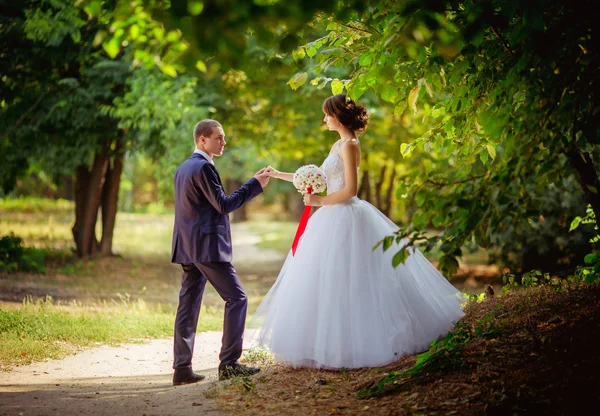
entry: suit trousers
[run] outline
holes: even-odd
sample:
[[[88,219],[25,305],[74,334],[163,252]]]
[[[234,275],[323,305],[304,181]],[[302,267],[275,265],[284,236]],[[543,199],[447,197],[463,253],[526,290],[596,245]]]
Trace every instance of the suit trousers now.
[[[181,264],[183,269],[179,302],[175,321],[174,342],[174,358],[173,369],[191,368],[197,326],[204,289],[207,281],[211,283],[214,288],[225,302],[225,306],[222,345],[219,357],[221,367],[230,364],[238,360],[242,354],[243,338],[247,309],[247,297],[235,270],[232,264],[228,262],[205,262],[199,263]]]

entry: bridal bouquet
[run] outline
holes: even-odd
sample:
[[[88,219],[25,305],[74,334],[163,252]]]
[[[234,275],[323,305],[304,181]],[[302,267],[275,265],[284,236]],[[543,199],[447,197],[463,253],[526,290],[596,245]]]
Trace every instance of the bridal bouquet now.
[[[318,194],[327,189],[327,179],[323,170],[313,164],[309,164],[301,167],[294,173],[293,179],[293,183],[299,193],[306,194]]]
[[[300,193],[305,194],[317,194],[322,192],[327,189],[327,179],[323,170],[313,164],[309,164],[301,167],[293,174],[293,184]],[[292,255],[295,255],[296,250],[300,239],[305,229],[309,219],[312,207],[310,206],[306,206],[301,217],[300,221],[292,246]]]

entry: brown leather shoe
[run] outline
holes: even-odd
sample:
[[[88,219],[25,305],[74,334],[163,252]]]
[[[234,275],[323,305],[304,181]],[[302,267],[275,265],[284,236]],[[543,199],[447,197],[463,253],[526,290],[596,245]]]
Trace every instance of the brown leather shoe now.
[[[182,385],[187,384],[196,383],[205,379],[205,376],[200,374],[194,373],[191,367],[190,368],[176,369],[173,376],[173,385],[177,386],[178,385]]]

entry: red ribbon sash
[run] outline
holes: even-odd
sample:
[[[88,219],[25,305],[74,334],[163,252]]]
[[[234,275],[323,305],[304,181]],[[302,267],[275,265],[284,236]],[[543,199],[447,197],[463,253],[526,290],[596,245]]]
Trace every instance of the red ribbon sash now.
[[[296,250],[297,246],[300,238],[304,232],[312,210],[312,206],[306,206],[302,214],[299,225],[297,229],[296,234],[293,241],[292,248],[292,254],[294,257]]]

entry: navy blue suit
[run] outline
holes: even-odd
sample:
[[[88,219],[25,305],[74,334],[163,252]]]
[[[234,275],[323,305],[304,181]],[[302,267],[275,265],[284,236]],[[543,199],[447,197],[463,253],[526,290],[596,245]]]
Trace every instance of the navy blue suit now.
[[[173,368],[180,369],[191,367],[197,325],[202,298],[207,279],[226,302],[222,346],[219,357],[222,366],[233,363],[241,356],[247,307],[247,298],[232,263],[232,248],[230,226],[228,214],[263,191],[259,181],[253,178],[229,196],[224,192],[221,180],[214,165],[198,153],[193,153],[176,171],[174,180],[175,190],[175,217],[172,248],[172,262],[182,265],[183,272],[175,325],[174,344],[174,361]]]

